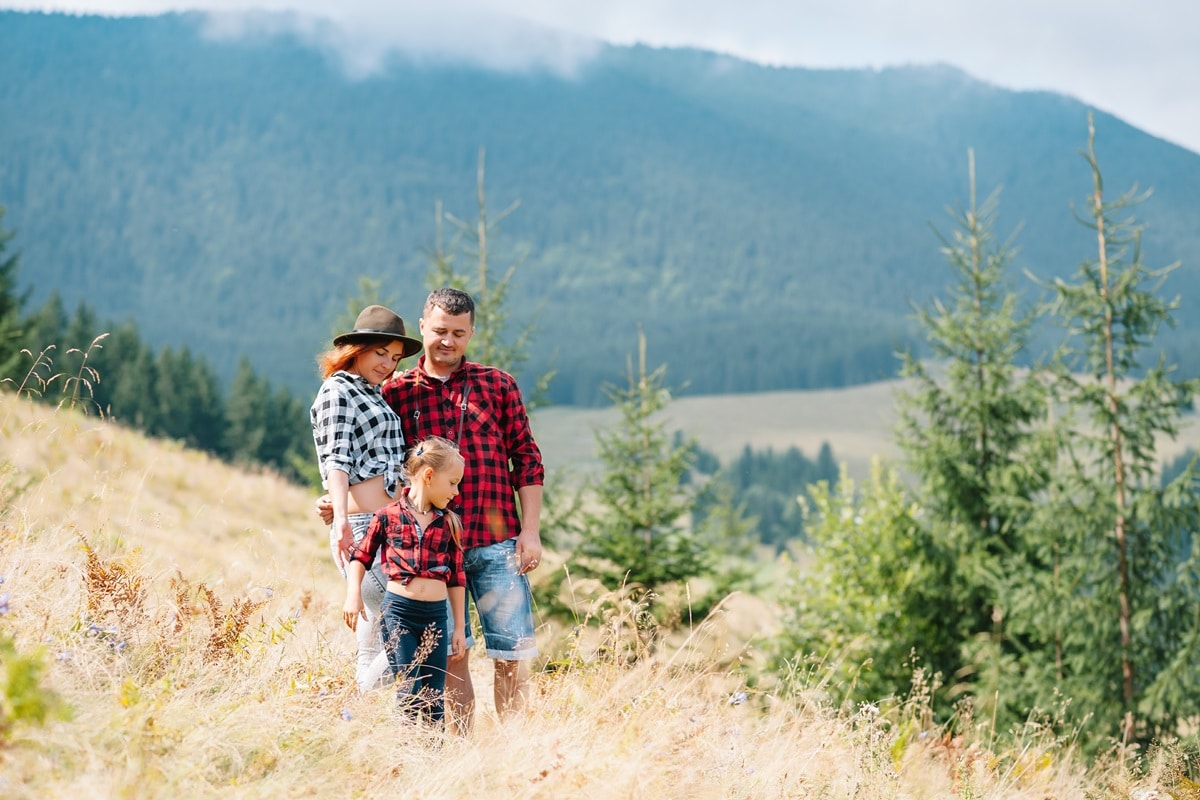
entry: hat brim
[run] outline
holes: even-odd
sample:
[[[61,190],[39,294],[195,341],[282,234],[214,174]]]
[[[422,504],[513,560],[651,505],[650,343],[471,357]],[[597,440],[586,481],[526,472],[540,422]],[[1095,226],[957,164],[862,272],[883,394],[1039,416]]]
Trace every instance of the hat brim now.
[[[404,346],[403,358],[407,358],[423,350],[423,341],[414,338],[385,331],[353,331],[336,336],[332,342],[335,347],[353,343],[385,339],[401,342]]]

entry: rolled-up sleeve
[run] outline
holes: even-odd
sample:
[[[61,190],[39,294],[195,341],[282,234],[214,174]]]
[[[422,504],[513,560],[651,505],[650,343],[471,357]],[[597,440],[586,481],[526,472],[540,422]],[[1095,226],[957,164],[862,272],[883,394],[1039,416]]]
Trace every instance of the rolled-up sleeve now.
[[[511,479],[514,490],[527,486],[544,484],[544,467],[540,450],[533,436],[526,408],[517,383],[510,375],[504,374],[505,380],[504,392],[505,402],[505,445],[511,464]]]
[[[340,390],[340,385],[331,379],[323,383],[310,411],[314,441],[323,485],[327,483],[327,475],[332,469],[352,474],[355,457],[354,449],[354,412],[349,397]]]

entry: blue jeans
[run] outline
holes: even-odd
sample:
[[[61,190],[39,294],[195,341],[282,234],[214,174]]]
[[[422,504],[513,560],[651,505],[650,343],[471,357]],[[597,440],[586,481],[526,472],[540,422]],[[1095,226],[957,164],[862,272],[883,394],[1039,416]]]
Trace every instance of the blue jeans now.
[[[397,683],[397,705],[405,715],[441,723],[444,715],[444,693],[449,645],[445,601],[418,601],[386,591],[381,608],[383,637],[391,668]]]
[[[515,551],[516,538],[492,545],[470,548],[464,551],[464,567],[468,586],[483,633],[488,657],[499,660],[514,661],[533,659],[538,653],[535,640],[532,597],[527,577],[519,574]]]
[[[371,568],[365,573],[361,587],[361,595],[367,620],[364,624],[360,619],[355,632],[357,647],[356,682],[360,690],[365,691],[380,686],[387,666],[380,626],[380,608],[387,582],[378,556]],[[360,543],[365,536],[373,515],[372,513],[354,513],[348,515],[355,544]],[[337,550],[338,537],[331,527],[330,532],[331,549]]]

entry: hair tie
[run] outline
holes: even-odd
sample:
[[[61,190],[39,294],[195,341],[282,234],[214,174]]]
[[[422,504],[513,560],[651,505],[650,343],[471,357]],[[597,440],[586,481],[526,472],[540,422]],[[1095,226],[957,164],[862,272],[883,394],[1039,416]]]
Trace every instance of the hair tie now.
[[[415,456],[420,456],[423,454],[424,450],[423,445],[422,446],[418,446],[414,453]]]

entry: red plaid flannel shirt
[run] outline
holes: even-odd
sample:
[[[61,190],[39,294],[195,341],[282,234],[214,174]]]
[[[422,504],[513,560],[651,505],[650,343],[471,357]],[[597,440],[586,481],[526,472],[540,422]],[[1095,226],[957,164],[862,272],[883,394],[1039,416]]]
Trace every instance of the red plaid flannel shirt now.
[[[350,552],[351,558],[360,562],[369,570],[378,551],[382,548],[381,566],[388,579],[407,584],[416,576],[444,581],[450,587],[465,586],[462,549],[455,543],[444,512],[434,508],[434,518],[423,531],[409,511],[405,501],[410,490],[405,486],[399,499],[376,511],[364,537]]]
[[[541,454],[531,432],[527,412],[515,379],[502,370],[466,361],[444,382],[428,375],[424,369],[424,355],[416,366],[387,380],[382,387],[383,397],[400,417],[405,440],[411,448],[427,436],[439,435],[458,443],[466,465],[454,510],[461,515],[464,527],[462,539],[464,548],[490,545],[513,538],[521,531],[515,492],[520,487],[544,484],[544,470]]]

